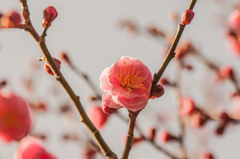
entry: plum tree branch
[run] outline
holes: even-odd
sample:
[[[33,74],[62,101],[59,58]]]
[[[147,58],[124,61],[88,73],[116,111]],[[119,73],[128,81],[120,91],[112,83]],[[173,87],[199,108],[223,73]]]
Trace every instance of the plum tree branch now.
[[[102,137],[100,133],[93,124],[88,117],[80,101],[79,96],[77,96],[69,85],[60,71],[57,67],[46,45],[45,40],[46,33],[47,29],[45,26],[42,36],[39,36],[39,35],[34,28],[31,23],[30,18],[30,14],[28,9],[27,0],[20,0],[22,7],[22,15],[26,26],[25,30],[29,32],[37,43],[41,50],[46,62],[53,72],[56,77],[56,80],[60,83],[67,93],[71,99],[79,113],[82,119],[81,122],[83,122],[88,128],[97,141],[99,145],[105,156],[109,159],[117,159],[117,157],[111,150],[105,142]]]

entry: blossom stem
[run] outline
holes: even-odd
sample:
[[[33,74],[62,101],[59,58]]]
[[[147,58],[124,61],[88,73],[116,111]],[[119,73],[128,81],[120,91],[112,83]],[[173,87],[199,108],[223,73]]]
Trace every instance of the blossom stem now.
[[[22,7],[22,14],[24,21],[27,26],[25,30],[29,32],[35,40],[40,48],[45,59],[45,60],[53,72],[56,77],[56,79],[63,87],[71,99],[79,113],[82,119],[81,121],[86,125],[91,132],[93,136],[94,136],[98,143],[105,156],[109,159],[117,159],[117,157],[111,150],[105,142],[102,137],[100,133],[93,124],[88,117],[80,101],[79,96],[76,95],[73,91],[56,65],[46,45],[45,40],[45,32],[44,30],[43,35],[41,38],[34,28],[31,23],[29,15],[30,15],[28,8],[27,1],[28,0],[20,0]]]
[[[157,73],[158,74],[154,74],[154,77],[151,89],[151,91],[152,93],[162,75],[170,61],[171,61],[173,57],[174,59],[175,54],[174,52],[176,48],[182,34],[184,30],[185,26],[186,25],[180,24],[179,25],[178,30],[176,34],[173,42],[163,63]],[[197,0],[191,0],[190,4],[188,8],[190,10],[192,10]],[[150,96],[151,98],[151,93]]]
[[[134,135],[134,131],[136,119],[141,110],[135,112],[129,111],[129,126],[127,136],[126,138],[124,150],[122,155],[121,159],[128,159],[129,154],[132,147],[132,142]]]

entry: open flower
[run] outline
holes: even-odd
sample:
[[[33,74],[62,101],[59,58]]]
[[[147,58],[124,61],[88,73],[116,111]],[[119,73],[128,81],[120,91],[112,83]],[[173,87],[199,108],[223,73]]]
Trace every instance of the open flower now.
[[[114,102],[119,105],[131,111],[137,111],[144,108],[146,105],[148,101],[150,93],[152,81],[152,75],[147,66],[146,66],[140,61],[136,59],[127,56],[123,56],[114,63],[111,67],[107,67],[102,73],[100,77],[100,86],[103,91],[109,91],[111,95]]]
[[[13,140],[19,140],[24,137],[28,133],[30,128],[32,124],[32,120],[30,112],[30,107],[28,103],[20,97],[10,92],[6,93],[4,93],[0,92],[0,139],[4,141],[5,142],[9,142]]]
[[[56,159],[53,155],[49,153],[45,150],[41,141],[41,140],[35,137],[28,136],[21,140],[14,159]]]

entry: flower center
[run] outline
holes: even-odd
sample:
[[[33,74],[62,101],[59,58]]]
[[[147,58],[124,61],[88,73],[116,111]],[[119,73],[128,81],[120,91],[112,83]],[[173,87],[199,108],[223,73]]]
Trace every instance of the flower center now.
[[[123,61],[124,67],[122,70],[121,67],[118,67],[120,71],[120,73],[117,73],[117,77],[119,82],[123,89],[128,89],[126,90],[132,91],[133,88],[139,88],[146,89],[142,83],[142,82],[146,80],[145,79],[141,77],[138,76],[139,73],[141,73],[141,71],[136,71],[137,67],[137,66],[132,67],[134,68],[129,68],[129,66],[128,64],[127,66],[125,61]]]

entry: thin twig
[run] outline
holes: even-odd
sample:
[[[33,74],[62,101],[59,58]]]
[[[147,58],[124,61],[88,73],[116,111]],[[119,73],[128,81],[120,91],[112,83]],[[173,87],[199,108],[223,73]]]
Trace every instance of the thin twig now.
[[[109,159],[117,159],[117,157],[111,150],[105,142],[102,137],[100,133],[93,124],[88,117],[84,109],[83,108],[78,96],[74,93],[72,89],[67,82],[60,71],[57,67],[49,51],[48,50],[46,45],[44,35],[42,39],[32,25],[29,16],[30,14],[28,9],[27,0],[20,0],[20,1],[22,5],[22,14],[24,21],[27,26],[26,32],[27,30],[33,37],[39,46],[44,56],[46,61],[56,77],[56,79],[63,87],[71,99],[79,113],[82,119],[81,122],[83,122],[88,128],[97,141],[103,152],[105,156]]]
[[[159,70],[158,70],[157,74],[154,74],[154,77],[151,89],[151,93],[153,91],[158,82],[166,68],[169,63],[172,59],[173,57],[174,59],[175,54],[174,52],[176,48],[182,34],[184,30],[185,26],[186,25],[180,24],[178,28],[178,30],[176,34],[173,42],[163,63]],[[188,8],[190,10],[192,10],[197,0],[191,0],[190,4]],[[151,94],[150,95],[151,97]]]
[[[125,145],[121,159],[128,159],[129,154],[132,147],[132,142],[134,135],[135,122],[137,117],[141,110],[135,112],[129,111],[129,126],[127,135],[125,143]]]

